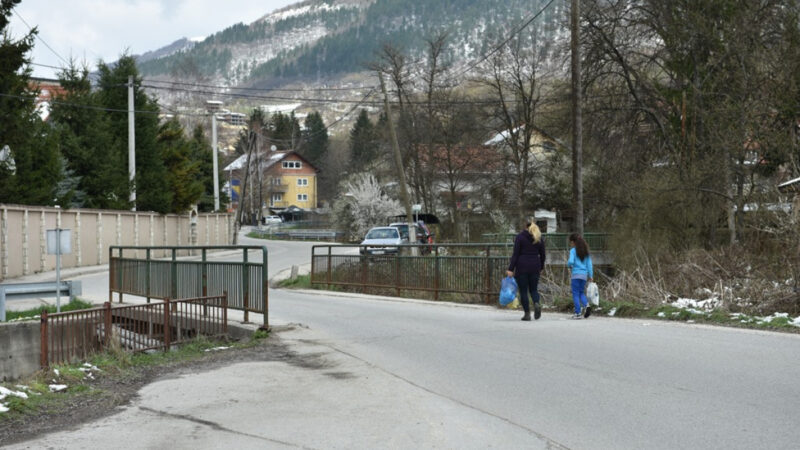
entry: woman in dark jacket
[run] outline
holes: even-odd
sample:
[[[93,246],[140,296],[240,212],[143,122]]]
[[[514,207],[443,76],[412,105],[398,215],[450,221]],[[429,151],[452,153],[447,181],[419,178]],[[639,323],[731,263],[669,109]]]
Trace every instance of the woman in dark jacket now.
[[[530,308],[528,302],[529,292],[534,305],[534,319],[538,320],[541,315],[540,297],[538,291],[539,278],[545,264],[545,247],[539,227],[531,220],[526,222],[525,227],[515,238],[514,248],[508,269],[508,276],[514,276],[518,285],[520,301],[524,310],[524,315],[521,320],[530,322]]]

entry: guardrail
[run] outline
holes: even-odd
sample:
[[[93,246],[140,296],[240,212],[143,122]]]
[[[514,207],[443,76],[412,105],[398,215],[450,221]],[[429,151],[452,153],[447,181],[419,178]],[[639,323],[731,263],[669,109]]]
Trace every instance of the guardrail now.
[[[55,297],[58,289],[58,295],[63,295],[71,299],[82,293],[81,285],[81,281],[62,281],[59,288],[58,284],[54,282],[23,283],[7,284],[0,284],[0,322],[6,321],[6,301],[11,300],[46,297]]]
[[[113,293],[118,293],[120,303],[124,294],[136,295],[147,299],[190,298],[227,294],[227,308],[244,311],[244,322],[249,322],[249,312],[263,313],[263,327],[268,328],[268,255],[266,246],[206,246],[152,247],[112,246],[109,250],[109,301],[113,300]],[[225,250],[241,252],[241,262],[207,261],[208,250]],[[199,255],[201,260],[177,260],[178,252]],[[248,251],[260,251],[261,262],[249,262]],[[163,250],[171,256],[167,259],[154,259],[153,254]],[[136,257],[143,252],[146,258]]]
[[[53,364],[84,361],[93,354],[108,348],[116,341],[125,350],[135,352],[158,350],[168,351],[173,346],[190,340],[198,335],[219,336],[227,334],[227,295],[210,297],[176,300],[165,299],[164,302],[116,307],[107,302],[100,308],[51,314],[43,313],[41,317],[41,352],[40,363],[43,369]]]
[[[285,240],[302,240],[331,241],[336,241],[343,237],[344,233],[331,230],[284,230],[279,227],[274,229],[268,226],[266,228],[253,230],[252,232],[262,238],[269,238]]]
[[[317,285],[358,287],[365,293],[368,288],[394,290],[398,296],[404,291],[419,291],[432,293],[435,300],[439,299],[441,293],[470,294],[481,296],[486,303],[492,303],[500,290],[500,284],[505,275],[513,248],[512,243],[504,244],[428,244],[391,246],[333,245],[317,245],[312,247],[311,283]],[[564,266],[567,254],[566,250],[548,252],[547,265]],[[602,253],[593,253],[597,266],[606,265],[610,259]],[[417,248],[420,256],[412,255],[411,248]],[[377,254],[384,246],[387,252]]]

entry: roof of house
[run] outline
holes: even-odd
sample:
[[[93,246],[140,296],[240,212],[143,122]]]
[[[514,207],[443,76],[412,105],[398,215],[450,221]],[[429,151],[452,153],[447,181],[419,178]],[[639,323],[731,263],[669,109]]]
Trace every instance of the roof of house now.
[[[505,130],[496,134],[484,143],[485,146],[492,146],[502,144],[507,140],[511,131],[509,130]],[[561,140],[554,137],[539,127],[533,126],[534,132],[566,149],[570,149],[571,147]],[[515,128],[512,131],[516,132],[525,127],[525,125],[520,126]]]
[[[318,171],[316,167],[301,155],[294,151],[276,151],[268,153],[268,158],[261,160],[262,171],[268,169],[279,162],[290,156],[294,155],[304,161],[304,162]],[[223,169],[225,171],[231,171],[240,170],[244,168],[247,162],[247,154],[243,154]]]

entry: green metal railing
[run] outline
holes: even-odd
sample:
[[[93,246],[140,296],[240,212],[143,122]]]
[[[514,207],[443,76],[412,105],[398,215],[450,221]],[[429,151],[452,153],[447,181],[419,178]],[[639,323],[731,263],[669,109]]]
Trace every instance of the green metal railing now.
[[[118,293],[120,303],[124,293],[147,298],[148,304],[152,298],[163,299],[179,299],[222,295],[227,292],[227,308],[244,311],[244,321],[249,322],[249,312],[263,313],[263,327],[268,327],[268,255],[266,246],[179,246],[175,247],[111,246],[109,250],[109,301],[112,301],[113,293]],[[208,261],[208,251],[241,251],[242,262]],[[248,262],[248,251],[261,251],[261,262]],[[178,259],[179,254],[191,256],[195,259]],[[156,258],[155,254],[161,254],[163,258]],[[143,252],[145,257],[139,257]]]
[[[585,233],[584,237],[591,251],[605,251],[609,250],[609,239],[611,235],[607,233]],[[568,241],[569,233],[545,233],[543,236],[547,249],[558,250],[562,250],[569,249],[569,243]],[[485,243],[513,243],[515,237],[518,233],[487,233],[482,235],[482,241]]]

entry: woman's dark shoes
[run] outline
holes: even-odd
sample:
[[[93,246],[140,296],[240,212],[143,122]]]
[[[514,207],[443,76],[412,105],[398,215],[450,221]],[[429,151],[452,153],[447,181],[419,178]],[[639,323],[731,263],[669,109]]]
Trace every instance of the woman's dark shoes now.
[[[591,314],[592,310],[591,305],[588,305],[585,309],[583,316],[584,318],[588,318]]]
[[[523,317],[520,319],[523,321],[531,321],[530,312],[525,312]]]
[[[538,302],[534,304],[534,319],[537,320],[541,317],[541,307],[539,303]]]

